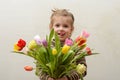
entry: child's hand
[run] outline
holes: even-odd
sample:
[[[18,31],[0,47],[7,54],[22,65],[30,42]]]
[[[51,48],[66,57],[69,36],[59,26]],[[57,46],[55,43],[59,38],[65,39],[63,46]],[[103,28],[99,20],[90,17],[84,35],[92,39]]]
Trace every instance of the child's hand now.
[[[65,76],[63,77],[56,80],[67,80],[69,79]]]
[[[55,80],[53,78],[49,77],[48,80]]]
[[[64,77],[58,79],[54,79],[50,77],[49,76],[48,80],[68,80],[68,78],[64,76]]]

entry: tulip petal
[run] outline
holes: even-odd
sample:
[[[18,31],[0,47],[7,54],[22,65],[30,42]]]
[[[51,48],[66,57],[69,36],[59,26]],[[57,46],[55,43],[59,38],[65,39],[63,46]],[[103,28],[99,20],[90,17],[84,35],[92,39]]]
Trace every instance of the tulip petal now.
[[[72,40],[67,38],[65,41],[65,44],[69,46],[72,46],[73,45],[73,41]]]
[[[33,69],[33,67],[31,66],[26,66],[23,68],[27,71],[32,71]]]
[[[37,45],[35,41],[36,40],[33,40],[29,42],[28,47],[30,49],[34,49]]]
[[[81,35],[82,36],[86,38],[87,38],[91,35],[85,30],[82,30]]]
[[[64,45],[62,49],[62,53],[65,54],[67,53],[70,48],[70,46],[66,45]]]
[[[57,54],[57,51],[54,47],[52,50],[52,54],[55,55]]]
[[[34,38],[34,39],[38,45],[41,45],[40,36],[38,35],[37,34]]]

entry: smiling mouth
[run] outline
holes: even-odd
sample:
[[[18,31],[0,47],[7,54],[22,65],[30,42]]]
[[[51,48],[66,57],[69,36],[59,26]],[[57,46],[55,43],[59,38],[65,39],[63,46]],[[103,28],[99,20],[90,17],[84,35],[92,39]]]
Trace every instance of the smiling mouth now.
[[[65,32],[62,32],[58,33],[59,36],[62,37],[65,35]]]

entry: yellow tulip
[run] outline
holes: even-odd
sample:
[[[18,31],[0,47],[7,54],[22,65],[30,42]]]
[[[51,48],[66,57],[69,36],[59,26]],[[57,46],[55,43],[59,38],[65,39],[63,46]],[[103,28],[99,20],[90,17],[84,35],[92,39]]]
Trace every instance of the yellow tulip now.
[[[19,45],[18,47],[17,44],[14,44],[14,51],[19,51],[20,49]]]
[[[28,47],[30,49],[34,49],[37,45],[35,41],[36,40],[33,40],[29,42]]]
[[[76,69],[79,74],[84,74],[84,73],[86,70],[86,66],[83,64],[78,64],[76,68]]]
[[[62,49],[62,53],[65,54],[67,53],[70,48],[70,46],[66,45],[64,45]]]
[[[55,55],[57,54],[57,51],[54,47],[52,50],[52,54]]]

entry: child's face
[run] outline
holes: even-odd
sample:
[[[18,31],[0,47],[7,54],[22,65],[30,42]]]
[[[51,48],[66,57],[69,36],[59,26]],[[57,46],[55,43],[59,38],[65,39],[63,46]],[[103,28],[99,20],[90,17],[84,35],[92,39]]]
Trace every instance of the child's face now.
[[[72,18],[68,16],[54,16],[53,22],[53,26],[54,30],[58,35],[60,39],[60,41],[65,41],[65,39],[70,37],[74,27],[73,28],[72,22]]]

